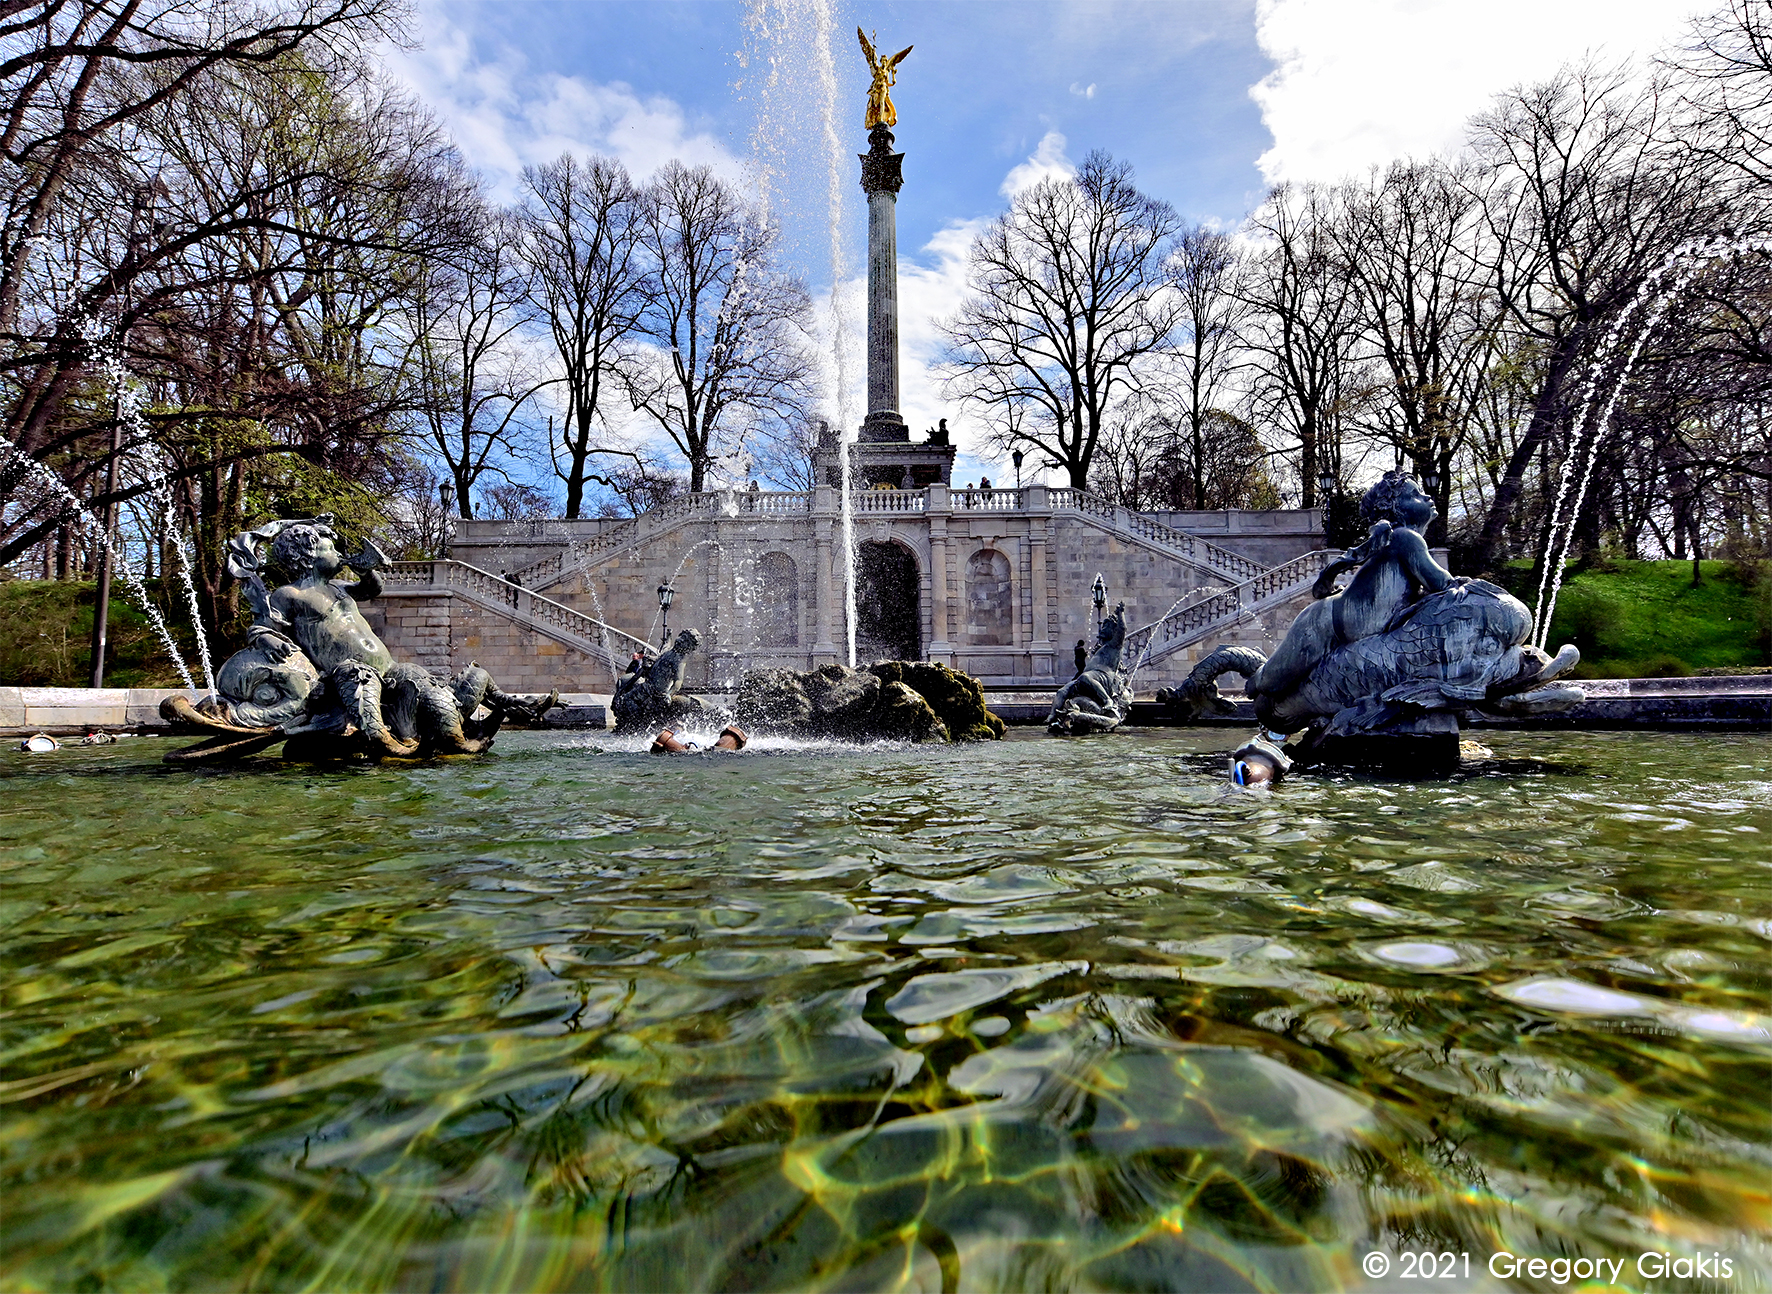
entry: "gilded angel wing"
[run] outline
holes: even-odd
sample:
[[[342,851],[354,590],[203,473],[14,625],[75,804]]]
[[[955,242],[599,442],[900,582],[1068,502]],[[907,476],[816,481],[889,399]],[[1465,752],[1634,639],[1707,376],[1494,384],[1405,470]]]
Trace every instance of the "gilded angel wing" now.
[[[863,30],[858,25],[857,32],[859,41],[870,66],[874,65],[877,61],[877,57],[874,47]]]
[[[895,67],[912,51],[913,47],[907,47],[891,58],[888,65]]]

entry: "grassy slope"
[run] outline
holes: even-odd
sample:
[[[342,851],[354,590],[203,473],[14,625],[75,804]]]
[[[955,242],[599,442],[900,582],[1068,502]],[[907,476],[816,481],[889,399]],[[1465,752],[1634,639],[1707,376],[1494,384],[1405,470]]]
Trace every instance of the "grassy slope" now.
[[[0,584],[0,686],[86,686],[91,680],[90,640],[97,584],[72,581],[11,581]],[[126,591],[114,586],[109,608],[106,686],[178,686],[181,682],[157,635],[142,612],[129,601]],[[190,634],[175,614],[168,617],[188,662],[196,660]]]
[[[1548,642],[1551,648],[1572,641],[1584,654],[1578,677],[1644,677],[1686,674],[1698,669],[1769,665],[1768,635],[1772,633],[1772,575],[1745,573],[1732,562],[1701,562],[1702,584],[1693,588],[1690,561],[1617,561],[1602,569],[1569,572],[1560,592]],[[1508,587],[1531,607],[1537,594],[1528,563],[1516,563],[1506,572]]]

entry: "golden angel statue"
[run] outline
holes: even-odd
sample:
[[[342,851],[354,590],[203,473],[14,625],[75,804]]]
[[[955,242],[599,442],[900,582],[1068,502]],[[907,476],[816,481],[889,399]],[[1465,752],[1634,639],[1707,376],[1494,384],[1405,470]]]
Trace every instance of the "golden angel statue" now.
[[[879,57],[867,35],[858,26],[857,33],[862,49],[872,71],[872,79],[868,96],[864,127],[870,130],[877,126],[895,126],[897,122],[896,110],[889,96],[889,90],[896,82],[896,67],[911,51],[912,47],[907,47],[887,60]]]

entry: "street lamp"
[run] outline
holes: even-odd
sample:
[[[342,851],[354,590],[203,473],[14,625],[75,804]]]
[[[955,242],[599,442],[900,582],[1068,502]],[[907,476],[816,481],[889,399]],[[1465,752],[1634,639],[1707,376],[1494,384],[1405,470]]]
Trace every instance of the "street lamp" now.
[[[1097,573],[1092,584],[1092,601],[1095,613],[1096,630],[1098,638],[1107,598],[1107,591],[1103,574]]]
[[[439,484],[439,494],[442,510],[441,533],[441,548],[440,555],[443,560],[449,560],[450,539],[452,530],[452,514],[457,490],[452,482],[446,481]]]
[[[1012,462],[1016,476],[1016,489],[1020,490],[1022,481],[1021,474],[1024,455],[1021,450],[1017,449],[1012,454]]]
[[[1431,467],[1422,473],[1422,486],[1431,498],[1436,495],[1440,484],[1440,477],[1438,472]]]
[[[668,620],[669,610],[674,599],[674,589],[668,582],[658,586],[656,591],[662,619],[661,626],[661,651],[668,641]]]
[[[1326,547],[1333,547],[1331,510],[1335,492],[1338,482],[1334,472],[1326,468],[1319,473],[1318,482],[1322,500],[1323,526]]]

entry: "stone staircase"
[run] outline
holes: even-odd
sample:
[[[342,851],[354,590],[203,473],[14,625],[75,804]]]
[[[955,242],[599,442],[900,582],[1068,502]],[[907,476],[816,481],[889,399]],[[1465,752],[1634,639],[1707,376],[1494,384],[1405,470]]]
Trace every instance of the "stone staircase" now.
[[[1161,619],[1129,632],[1123,658],[1142,668],[1294,598],[1309,588],[1327,565],[1341,555],[1341,550],[1317,550],[1273,567],[1259,570],[1258,574],[1228,588],[1213,591],[1196,601],[1175,609]]]
[[[1168,556],[1175,557],[1213,575],[1236,582],[1258,577],[1268,569],[1259,562],[1242,556],[1193,534],[1170,527],[1142,514],[1109,502],[1080,489],[1054,488],[1047,491],[1054,511],[1068,510],[1081,513],[1099,527]]]
[[[442,590],[595,659],[619,674],[635,649],[648,649],[648,643],[541,594],[454,559],[395,563],[380,573],[387,594],[397,597],[401,591]]]

